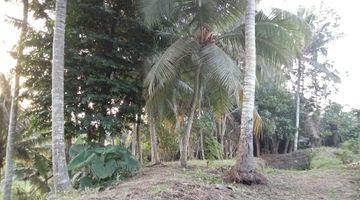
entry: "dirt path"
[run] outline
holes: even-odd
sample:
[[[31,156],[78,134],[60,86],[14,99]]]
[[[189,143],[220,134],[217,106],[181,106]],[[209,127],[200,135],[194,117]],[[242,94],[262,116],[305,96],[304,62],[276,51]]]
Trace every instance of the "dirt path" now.
[[[341,200],[360,199],[360,170],[352,170],[343,168],[335,169],[322,169],[303,171],[288,170],[264,169],[264,173],[269,177],[269,184],[266,186],[257,186],[229,185],[222,182],[221,177],[227,169],[228,165],[207,168],[205,163],[197,161],[192,164],[190,169],[184,170],[178,167],[177,164],[172,163],[165,166],[157,166],[143,169],[140,174],[133,178],[108,188],[101,192],[93,191],[88,191],[77,198],[80,199],[92,199],[111,200],[115,199],[126,200],[174,199],[199,200],[263,199],[285,200],[292,199],[302,200],[315,199],[337,199]],[[230,189],[226,188],[228,185]]]

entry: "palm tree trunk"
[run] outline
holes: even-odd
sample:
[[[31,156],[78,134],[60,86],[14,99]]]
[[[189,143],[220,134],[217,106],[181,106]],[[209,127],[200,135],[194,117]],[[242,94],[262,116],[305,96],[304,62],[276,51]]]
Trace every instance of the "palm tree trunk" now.
[[[175,118],[174,135],[179,136],[179,146],[180,154],[181,154],[183,147],[182,138],[183,138],[180,132],[181,125],[181,121],[180,116],[178,111],[178,107],[175,94],[174,96],[173,94],[172,99],[172,109],[174,113],[175,117]]]
[[[260,145],[260,138],[259,134],[256,134],[256,138],[255,136],[256,142],[256,156],[259,157],[260,157],[261,152]]]
[[[200,144],[201,152],[201,156],[204,161],[205,158],[204,145],[203,136],[203,132],[201,129],[200,134]]]
[[[200,131],[199,129],[200,135],[200,142],[199,140],[200,144],[201,158],[203,161],[205,158],[204,145],[203,134],[203,130],[200,126]],[[200,85],[199,97],[199,101],[198,116],[200,120],[202,108],[203,90],[203,87],[201,86]]]
[[[233,144],[231,138],[229,141],[229,159],[232,159],[233,157]]]
[[[131,141],[132,143],[131,142],[132,154],[135,158],[136,156],[136,122],[133,123],[132,136]]]
[[[287,153],[291,153],[293,148],[294,147],[292,143],[293,143],[293,140],[290,140],[289,143],[287,151]]]
[[[28,0],[23,0],[23,15],[22,26],[17,55],[18,55],[17,64],[15,70],[15,77],[12,97],[11,100],[10,116],[7,140],[6,153],[6,165],[5,170],[4,189],[4,193],[3,200],[11,200],[11,193],[13,174],[13,158],[14,140],[14,136],[16,131],[17,121],[18,109],[17,100],[19,92],[19,69],[21,64],[21,60],[23,55],[24,45],[24,41],[26,37],[27,28],[28,14]]]
[[[287,153],[288,148],[290,140],[291,139],[287,138],[286,139],[283,152],[284,154]]]
[[[141,114],[137,114],[137,118],[136,131],[136,150],[138,154],[138,159],[141,164],[142,164],[143,159],[142,158],[142,152],[141,148],[140,135],[141,117]]]
[[[66,10],[66,0],[56,0],[56,7],[55,26],[53,42],[53,52],[52,75],[52,157],[53,169],[54,185],[55,193],[62,192],[70,186],[70,181],[67,168],[65,152],[64,129],[64,54],[65,32]]]
[[[299,57],[298,62],[297,79],[297,83],[296,100],[296,130],[294,138],[294,151],[296,151],[298,147],[298,141],[299,129],[300,111],[300,97],[301,83],[300,85],[302,75],[301,64],[301,60]]]
[[[237,151],[236,163],[230,174],[230,179],[235,182],[247,184],[266,184],[266,178],[262,175],[255,172],[255,165],[253,155],[253,131],[255,94],[256,66],[255,20],[255,0],[247,0],[247,5],[245,21],[245,53],[246,51],[245,60],[244,91],[242,107],[241,122],[241,127],[240,140]]]
[[[244,171],[248,172],[254,170],[255,166],[253,160],[253,116],[255,93],[256,65],[256,58],[255,35],[255,0],[247,0],[247,9],[245,25],[245,49],[246,53],[244,85],[244,93],[242,107],[241,122],[241,126],[240,141],[237,154],[236,167],[239,171]]]
[[[224,140],[226,129],[226,117],[224,114],[224,116],[220,118],[219,124],[220,130],[219,129],[220,133],[219,131],[220,137],[221,153],[221,159],[224,159],[225,155],[224,152],[225,152],[224,147]]]
[[[151,148],[151,161],[155,164],[159,164],[160,162],[160,160],[158,154],[157,136],[156,131],[155,121],[153,117],[151,116],[150,115],[149,126],[150,130]]]
[[[188,148],[191,132],[192,126],[194,119],[196,107],[198,101],[199,95],[200,84],[201,66],[198,66],[198,68],[196,74],[195,83],[195,87],[191,103],[191,107],[190,114],[188,121],[187,128],[185,134],[182,138],[182,147],[180,153],[180,163],[182,167],[186,167],[187,165],[187,158]]]
[[[72,145],[72,138],[70,137],[68,138],[66,138],[66,152],[65,150],[66,157],[66,161],[69,162],[70,162],[70,158],[71,160],[69,152]]]
[[[224,142],[224,153],[225,157],[223,158],[228,159],[229,159],[228,156],[229,155],[228,152],[228,139],[225,139]]]

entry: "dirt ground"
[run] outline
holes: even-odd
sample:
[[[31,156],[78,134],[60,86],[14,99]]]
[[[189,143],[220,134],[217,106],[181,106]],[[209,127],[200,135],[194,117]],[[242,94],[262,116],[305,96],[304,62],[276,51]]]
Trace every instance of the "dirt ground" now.
[[[178,163],[167,163],[163,165],[151,167],[145,167],[137,176],[107,188],[103,191],[93,190],[84,192],[76,199],[105,200],[166,200],[170,199],[193,200],[216,200],[247,199],[271,199],[282,200],[295,199],[299,200],[318,199],[337,199],[341,200],[360,199],[360,169],[348,169],[344,167],[333,169],[295,170],[289,170],[265,168],[261,171],[268,177],[269,181],[268,185],[264,186],[247,186],[224,183],[221,178],[231,166],[234,161],[217,161],[213,163],[208,167],[205,161],[190,161],[190,168],[185,170],[180,168]]]

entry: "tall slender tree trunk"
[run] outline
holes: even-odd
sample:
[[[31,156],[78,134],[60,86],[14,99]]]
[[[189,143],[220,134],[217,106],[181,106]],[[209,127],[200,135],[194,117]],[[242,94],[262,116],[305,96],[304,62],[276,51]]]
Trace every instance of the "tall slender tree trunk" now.
[[[136,144],[137,144],[136,141],[136,122],[134,122],[133,125],[132,134],[131,141],[132,155],[136,157],[136,147],[137,149]]]
[[[284,154],[287,153],[290,140],[291,139],[287,138],[286,139],[283,152]]]
[[[233,149],[233,144],[232,140],[229,140],[229,158],[232,159],[233,157],[234,147]]]
[[[201,157],[204,161],[205,158],[204,145],[203,132],[201,129],[200,134],[200,143],[201,153]]]
[[[70,187],[70,181],[66,161],[65,151],[64,128],[64,55],[65,33],[66,9],[67,0],[56,0],[56,7],[55,26],[53,42],[53,50],[52,73],[52,156],[54,185],[55,193],[61,192]]]
[[[226,138],[224,141],[224,153],[225,157],[223,158],[228,159],[229,159],[228,156],[229,155],[228,152],[228,141]]]
[[[11,193],[13,174],[13,158],[14,140],[14,136],[16,132],[17,121],[18,109],[18,102],[17,100],[19,92],[19,69],[21,66],[21,60],[23,55],[24,45],[24,41],[26,37],[27,28],[28,14],[28,0],[23,0],[23,16],[21,32],[20,39],[18,43],[19,45],[17,51],[18,58],[17,59],[17,63],[15,67],[15,77],[13,89],[13,93],[11,99],[10,117],[9,122],[8,134],[7,138],[6,155],[6,161],[4,185],[4,193],[3,200],[11,200]]]
[[[183,137],[181,133],[180,134],[181,123],[180,114],[179,116],[177,101],[176,102],[176,97],[174,94],[172,97],[172,109],[174,113],[175,117],[175,121],[174,134],[175,135],[179,137],[179,146],[180,154],[181,154],[183,147],[182,140],[183,142]]]
[[[149,116],[149,127],[150,131],[151,147],[151,161],[155,164],[159,164],[160,162],[160,160],[158,154],[158,147],[157,140],[156,127],[154,118],[151,116]]]
[[[201,154],[201,159],[204,160],[205,158],[204,145],[204,141],[203,137],[204,137],[203,133],[203,129],[201,126],[199,131],[200,133],[200,145],[199,143]],[[198,115],[199,119],[201,118],[202,108],[203,91],[203,87],[201,86],[200,85],[199,98],[198,111]]]
[[[253,132],[255,93],[256,65],[255,21],[255,0],[247,0],[247,4],[245,22],[245,65],[244,86],[243,91],[244,91],[242,107],[241,122],[241,129],[239,145],[238,146],[235,165],[230,174],[230,179],[235,182],[247,184],[265,184],[267,181],[265,177],[259,173],[255,172],[255,165],[253,155]]]
[[[241,127],[240,140],[237,154],[237,158],[235,167],[238,171],[242,171],[249,172],[255,169],[255,166],[253,160],[253,117],[255,94],[256,65],[256,57],[255,34],[255,0],[247,0],[247,6],[245,26],[245,50],[246,54],[245,61],[244,93],[242,106],[241,123]]]
[[[142,164],[143,159],[142,158],[142,151],[141,147],[140,134],[141,118],[141,114],[137,114],[137,118],[136,131],[136,150],[138,154],[138,159],[141,164]]]
[[[256,156],[259,157],[260,157],[261,152],[260,145],[260,135],[258,134],[257,133],[255,138],[256,140]]]
[[[294,151],[296,151],[298,147],[299,128],[300,114],[300,101],[301,83],[302,73],[301,64],[301,60],[302,59],[298,58],[298,62],[297,77],[297,81],[296,98],[296,129],[294,139]]]
[[[290,140],[289,143],[288,147],[287,152],[288,153],[292,152],[293,147],[294,147],[292,143],[293,143],[293,140]]]
[[[187,165],[187,161],[188,147],[193,123],[195,114],[196,107],[199,96],[200,82],[201,70],[201,66],[198,66],[195,79],[195,87],[191,103],[191,108],[189,117],[185,134],[182,139],[182,147],[180,153],[180,163],[182,167],[186,167]]]
[[[223,117],[221,117],[219,125],[221,127],[220,130],[219,135],[220,133],[220,138],[221,154],[221,159],[224,159],[225,157],[224,143],[224,139],[226,131],[226,120],[227,118],[225,114]]]
[[[66,161],[69,162],[70,162],[70,158],[71,160],[69,152],[72,145],[72,138],[70,137],[68,138],[66,138],[66,152],[65,150],[66,157]]]

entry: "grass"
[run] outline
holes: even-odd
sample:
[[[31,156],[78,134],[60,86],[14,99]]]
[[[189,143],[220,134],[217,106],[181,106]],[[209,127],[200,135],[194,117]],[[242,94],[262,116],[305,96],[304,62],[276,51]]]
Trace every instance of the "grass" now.
[[[191,166],[204,167],[217,168],[222,167],[226,167],[233,166],[235,164],[235,160],[210,160],[212,161],[204,160],[191,160],[187,162]],[[175,163],[179,163],[177,162],[172,162]]]
[[[158,184],[160,185],[156,185],[149,189],[151,190],[149,192],[152,194],[160,194],[164,192],[169,191],[170,189],[167,185],[163,184]]]
[[[317,149],[313,152],[311,161],[310,165],[310,169],[324,169],[345,168],[344,164],[348,164],[354,162],[360,161],[360,155],[352,153],[351,151],[346,150],[342,149],[325,147],[322,147]]]
[[[311,168],[306,170],[278,169],[266,167],[259,171],[268,177],[269,181],[268,186],[258,186],[252,187],[236,184],[226,183],[222,179],[225,173],[235,164],[234,160],[216,160],[209,163],[205,160],[191,160],[188,162],[189,168],[184,169],[179,166],[179,162],[166,162],[164,166],[160,167],[148,168],[145,174],[136,177],[132,180],[128,180],[124,181],[125,185],[114,186],[114,189],[100,193],[95,190],[83,192],[82,198],[88,198],[90,192],[93,197],[100,198],[111,192],[114,197],[118,198],[120,194],[124,194],[124,186],[126,186],[126,195],[140,195],[142,199],[150,199],[153,197],[158,197],[162,199],[185,193],[193,195],[201,199],[201,195],[208,194],[212,197],[217,194],[225,195],[224,199],[312,199],[316,198],[331,199],[358,199],[353,197],[359,190],[360,181],[357,181],[360,170],[348,169],[344,163],[352,156],[342,150],[331,148],[320,148],[313,151],[311,163]],[[76,199],[76,191],[70,191],[69,193],[62,195],[60,199]],[[232,188],[231,192],[224,190],[218,190],[214,188],[218,183]],[[145,185],[139,185],[139,183],[150,181]],[[193,189],[194,184],[200,190]],[[354,179],[354,184],[350,181]]]
[[[221,183],[222,181],[222,180],[220,175],[216,175],[211,173],[208,173],[202,170],[197,170],[194,176],[197,179],[201,180],[201,181],[206,183],[209,184]]]
[[[343,166],[343,165],[342,161],[338,158],[334,157],[316,157],[311,161],[310,168],[313,169],[326,169],[339,168]]]

